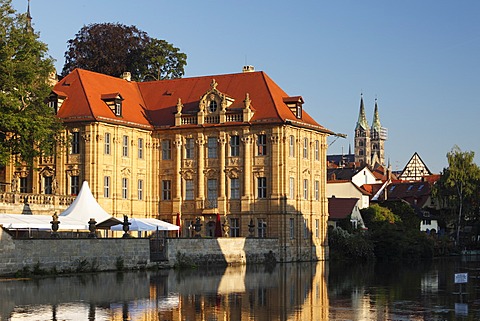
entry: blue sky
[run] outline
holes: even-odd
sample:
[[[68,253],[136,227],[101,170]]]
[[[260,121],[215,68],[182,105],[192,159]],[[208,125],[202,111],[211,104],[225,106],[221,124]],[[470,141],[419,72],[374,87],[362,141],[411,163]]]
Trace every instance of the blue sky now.
[[[248,64],[265,72],[291,96],[300,95],[306,100],[304,107],[318,122],[332,131],[347,134],[347,139],[330,140],[329,154],[345,153],[353,143],[354,128],[358,117],[360,94],[363,93],[368,121],[371,126],[375,98],[377,98],[382,126],[389,128],[385,150],[393,170],[401,170],[416,151],[432,172],[437,173],[447,166],[446,154],[457,144],[463,151],[474,151],[479,165],[480,152],[480,0],[450,1],[437,0],[371,1],[345,1],[301,0],[295,1],[179,0],[175,1],[153,0],[124,1],[120,0],[45,1],[31,0],[31,11],[34,27],[48,47],[58,70],[62,69],[68,40],[73,38],[82,26],[92,23],[114,22],[136,26],[155,38],[167,40],[187,54],[186,77],[240,72],[243,65]],[[25,12],[28,0],[13,0],[12,4],[17,11]]]

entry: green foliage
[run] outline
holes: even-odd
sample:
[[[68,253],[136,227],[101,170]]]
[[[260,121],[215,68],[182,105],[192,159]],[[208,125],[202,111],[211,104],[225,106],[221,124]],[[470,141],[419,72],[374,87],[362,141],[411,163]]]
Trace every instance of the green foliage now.
[[[409,230],[401,229],[394,225],[388,225],[386,224],[370,232],[372,241],[373,239],[375,256],[380,259],[390,260],[405,259],[415,260],[434,257],[433,256],[434,243],[425,233],[418,230]]]
[[[354,233],[352,234],[340,227],[334,228],[329,228],[328,238],[330,250],[330,258],[333,260],[360,260],[364,261],[374,258],[373,245],[369,239],[360,233]]]
[[[187,56],[167,41],[149,37],[146,33],[133,26],[128,26],[117,23],[98,23],[85,26],[76,34],[74,39],[68,40],[68,48],[65,54],[65,63],[61,75],[66,75],[76,68],[80,68],[118,77],[124,72],[130,72],[133,80],[140,81],[166,79],[183,77]]]
[[[400,218],[400,222],[396,222],[396,224],[401,224],[405,228],[411,230],[419,230],[421,220],[411,205],[407,202],[401,200],[399,201],[392,201],[384,202],[380,205],[387,208],[393,213]]]
[[[454,146],[447,156],[449,166],[443,170],[440,179],[434,187],[433,194],[439,201],[442,206],[447,209],[444,212],[447,223],[456,225],[456,242],[459,246],[459,241],[460,230],[465,220],[475,221],[479,221],[480,187],[480,169],[474,162],[474,152],[462,152],[458,146]]]
[[[38,39],[38,35],[28,28],[26,14],[19,15],[12,9],[10,0],[0,0],[0,112],[2,116],[0,120],[0,166],[9,163],[10,155],[19,156],[29,164],[33,163],[34,158],[42,155],[52,155],[55,147],[55,140],[61,128],[61,124],[55,116],[53,110],[44,101],[52,89],[47,81],[54,71],[53,60],[47,56],[47,46]]]
[[[401,218],[397,215],[393,213],[390,209],[381,206],[377,204],[372,204],[369,208],[363,209],[361,211],[362,216],[364,220],[366,226],[369,228],[386,224],[392,224],[396,223],[401,222]]]
[[[174,265],[175,268],[183,269],[186,268],[194,268],[197,266],[196,265],[185,253],[177,252],[176,259],[176,261]]]

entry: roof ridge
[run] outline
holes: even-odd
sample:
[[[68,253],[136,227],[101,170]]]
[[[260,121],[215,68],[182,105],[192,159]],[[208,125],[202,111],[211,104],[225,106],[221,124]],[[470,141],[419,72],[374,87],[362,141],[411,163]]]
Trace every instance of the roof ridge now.
[[[83,69],[77,68],[76,67],[73,71],[77,73],[80,84],[82,88],[82,95],[84,96],[87,103],[90,114],[92,118],[96,121],[98,121],[98,120],[94,112],[93,112],[91,103],[89,98],[87,94],[86,96],[86,89],[83,82],[82,76],[81,74],[86,71],[93,73],[96,73],[94,72]]]

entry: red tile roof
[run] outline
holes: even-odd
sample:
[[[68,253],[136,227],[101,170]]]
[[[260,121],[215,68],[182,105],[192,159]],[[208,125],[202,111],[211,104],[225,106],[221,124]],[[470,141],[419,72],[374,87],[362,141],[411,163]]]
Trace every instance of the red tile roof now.
[[[308,126],[329,134],[333,133],[320,125],[303,110],[302,119],[297,119],[291,110],[285,105],[284,99],[289,100],[289,96],[264,72],[253,72],[166,80],[147,82],[132,82],[118,78],[79,69],[75,69],[54,87],[54,91],[64,93],[67,97],[58,112],[58,116],[66,122],[83,120],[88,121],[102,121],[118,123],[127,123],[132,126],[149,127],[157,127],[174,126],[177,101],[180,97],[183,106],[182,113],[197,112],[200,99],[210,88],[213,79],[218,83],[217,89],[235,101],[228,109],[242,109],[247,92],[250,96],[252,109],[255,113],[250,123],[284,123],[289,121],[300,126]],[[101,98],[114,93],[119,93],[123,99],[122,106],[122,117],[117,117]],[[300,99],[298,95],[293,99]]]
[[[338,220],[343,219],[349,216],[353,211],[359,199],[357,198],[339,198],[333,197],[328,199],[329,219]]]

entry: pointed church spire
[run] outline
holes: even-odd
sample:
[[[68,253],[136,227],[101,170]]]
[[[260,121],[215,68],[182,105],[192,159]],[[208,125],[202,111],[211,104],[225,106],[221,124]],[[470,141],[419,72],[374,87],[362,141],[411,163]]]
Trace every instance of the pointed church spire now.
[[[378,109],[377,98],[376,100],[375,98],[374,120],[373,118],[372,128],[372,132],[375,131],[378,133],[380,133],[381,129],[381,125],[380,120]]]
[[[30,0],[28,0],[26,16],[27,20],[26,25],[26,31],[33,31],[32,22],[32,17],[30,13]]]
[[[356,130],[360,128],[364,130],[367,130],[369,127],[365,112],[364,104],[363,99],[363,94],[362,92],[361,97],[360,108],[359,115],[356,127]]]

